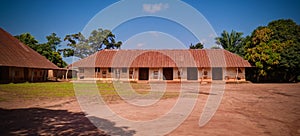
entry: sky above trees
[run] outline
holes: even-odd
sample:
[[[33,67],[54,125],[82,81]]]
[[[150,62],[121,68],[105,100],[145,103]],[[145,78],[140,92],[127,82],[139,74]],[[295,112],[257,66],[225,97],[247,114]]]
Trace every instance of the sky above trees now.
[[[117,2],[116,0],[88,0],[90,1],[80,0],[76,1],[68,0],[2,0],[0,3],[0,26],[13,35],[17,35],[28,32],[34,36],[38,41],[42,43],[47,41],[46,36],[55,33],[63,39],[66,35],[76,33],[83,31],[87,24],[101,11],[105,10],[109,6]],[[266,26],[270,21],[280,19],[293,19],[298,25],[300,22],[300,17],[297,10],[300,9],[300,1],[296,0],[277,0],[273,1],[267,0],[230,0],[226,1],[220,0],[216,1],[206,0],[184,0],[183,2],[196,9],[196,11],[202,14],[204,18],[215,31],[215,35],[207,35],[212,39],[220,35],[225,30],[229,32],[233,30],[244,33],[244,36],[248,35],[259,26]],[[122,48],[149,48],[149,46],[153,48],[185,48],[180,45],[185,45],[187,49],[190,44],[197,44],[199,41],[205,45],[213,46],[214,41],[208,41],[207,38],[197,39],[190,31],[180,24],[176,22],[156,17],[145,17],[141,18],[137,18],[124,22],[112,31],[116,36],[116,39],[123,42]],[[160,0],[144,1],[133,1],[130,5],[119,8],[110,9],[118,15],[108,16],[109,19],[117,19],[128,13],[135,12],[139,12],[152,15],[152,14],[174,10],[174,1],[158,1]],[[197,25],[198,19],[190,14],[186,14],[184,8],[179,6],[175,9],[174,14],[180,17],[189,17],[187,21]],[[147,42],[160,41],[150,45],[141,40],[143,39],[149,40]],[[127,12],[120,12],[123,8]],[[61,45],[66,45],[66,42],[62,42]],[[96,22],[100,24],[103,22]]]
[[[0,9],[1,9],[0,16],[0,26],[14,35],[17,35],[25,32],[29,32],[36,37],[38,41],[42,40],[46,41],[45,36],[50,34],[53,32],[58,34],[58,36],[63,37],[68,34],[81,31],[83,28],[97,13],[113,3],[118,2],[115,0],[89,0],[88,2],[84,0],[71,1],[71,0],[24,0],[1,0]],[[270,21],[282,18],[292,18],[295,22],[300,23],[300,17],[297,12],[300,7],[300,1],[296,0],[259,0],[255,1],[251,0],[232,0],[226,1],[220,0],[216,1],[206,0],[185,0],[185,2],[199,11],[209,22],[219,36],[223,30],[231,31],[232,30],[240,31],[248,35],[257,27],[261,25],[266,25]],[[146,1],[143,3],[161,3],[161,1]],[[140,5],[131,5],[134,6],[142,6]],[[117,32],[115,36],[119,36]]]

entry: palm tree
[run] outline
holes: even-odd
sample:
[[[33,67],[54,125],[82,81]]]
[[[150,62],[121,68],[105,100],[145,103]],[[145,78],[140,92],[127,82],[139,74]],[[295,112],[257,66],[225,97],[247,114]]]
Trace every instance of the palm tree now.
[[[242,48],[243,45],[242,45],[244,38],[242,37],[243,33],[241,32],[237,32],[233,30],[232,31],[230,34],[226,31],[225,30],[221,33],[221,37],[216,37],[215,39],[217,44],[222,46],[224,49],[237,54],[241,55],[240,48]]]

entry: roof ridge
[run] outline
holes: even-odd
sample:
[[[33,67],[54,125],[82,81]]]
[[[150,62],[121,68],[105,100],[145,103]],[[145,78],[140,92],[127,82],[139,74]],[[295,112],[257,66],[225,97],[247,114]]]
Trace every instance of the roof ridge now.
[[[175,50],[174,51],[189,50],[226,50],[224,49],[104,49],[102,50],[98,50],[101,51],[153,51],[151,50],[156,51],[166,51],[164,50],[169,51]]]
[[[122,49],[118,50],[103,50],[99,51],[94,54],[73,63],[72,66],[77,67],[94,67],[92,66],[99,67],[124,67],[128,66],[133,67],[174,67],[178,66],[195,67],[195,63],[197,67],[212,67],[211,62],[208,55],[211,55],[213,58],[214,67],[220,67],[224,66],[228,67],[247,67],[251,66],[246,60],[241,62],[244,59],[239,56],[229,54],[223,49],[173,49],[169,50],[161,49],[125,49],[125,50]],[[188,55],[189,52],[192,56]],[[121,51],[119,55],[118,51]],[[162,52],[158,54],[157,52]],[[226,64],[224,65],[224,60]]]
[[[36,68],[58,69],[58,67],[45,57],[40,54],[32,49],[28,46],[21,42],[15,37],[13,36],[2,28],[0,28],[0,55],[0,65],[5,66],[25,67]]]

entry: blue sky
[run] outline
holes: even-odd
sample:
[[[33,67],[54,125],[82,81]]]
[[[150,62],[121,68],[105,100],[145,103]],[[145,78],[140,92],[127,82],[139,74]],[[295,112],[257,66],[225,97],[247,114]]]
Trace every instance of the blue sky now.
[[[214,46],[208,39],[220,34],[224,30],[230,31],[235,30],[244,33],[244,36],[250,34],[257,26],[267,25],[270,21],[278,19],[293,19],[298,25],[300,22],[300,17],[298,14],[300,7],[300,1],[296,0],[202,0],[184,0],[183,2],[191,6],[191,11],[187,11],[181,3],[173,0],[166,0],[162,1],[156,0],[147,1],[143,0],[127,2],[121,1],[127,6],[118,7],[115,0],[29,0],[0,0],[0,27],[4,29],[13,35],[17,35],[23,33],[28,32],[35,36],[38,41],[45,42],[45,37],[53,32],[57,34],[63,39],[65,35],[84,31],[85,28],[92,23],[96,26],[102,26],[103,22],[113,23],[123,16],[138,12],[140,14],[145,16],[130,19],[111,29],[117,36],[116,40],[121,40],[124,44],[124,48],[147,48],[145,43],[152,42],[150,46],[153,48],[173,48],[166,45],[178,43],[178,46],[182,45],[187,46],[191,43],[202,42],[208,46]],[[167,15],[170,11],[174,17],[185,19],[189,25],[182,24],[176,20],[170,20],[165,18],[157,17],[158,14]],[[205,31],[210,26],[204,25],[201,22],[197,24],[201,19],[207,21],[216,34]],[[191,13],[194,9],[205,17],[200,18]],[[192,29],[193,27],[199,25],[196,32],[185,27],[190,25]],[[197,33],[205,33],[206,37],[197,36]],[[146,38],[147,36],[149,40],[143,43],[140,39]],[[106,14],[102,16],[100,12]],[[110,12],[101,12],[107,10]],[[180,47],[172,47],[175,48],[182,48]]]

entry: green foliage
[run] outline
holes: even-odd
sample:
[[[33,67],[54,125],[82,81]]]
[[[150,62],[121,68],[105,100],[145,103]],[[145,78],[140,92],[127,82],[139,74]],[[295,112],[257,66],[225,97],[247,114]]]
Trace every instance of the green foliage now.
[[[74,84],[65,82],[63,83],[57,82],[53,82],[51,83],[29,83],[9,84],[4,84],[0,85],[0,93],[7,94],[11,94],[7,96],[5,95],[1,96],[2,98],[7,100],[12,99],[20,99],[24,98],[27,99],[46,98],[52,98],[71,97],[75,97],[73,85]],[[15,95],[10,95],[13,94]]]
[[[29,33],[23,33],[23,34],[15,36],[18,39],[23,43],[27,45],[34,50],[40,54],[45,57],[53,63],[59,67],[63,68],[64,67],[68,65],[63,61],[61,56],[59,52],[57,51],[56,50],[59,45],[61,41],[59,37],[54,33],[48,36],[46,36],[46,39],[49,40],[45,43],[38,43],[38,41]]]
[[[244,54],[243,51],[243,44],[244,38],[242,37],[243,33],[234,31],[232,29],[232,32],[230,34],[226,31],[224,30],[221,35],[221,37],[216,37],[215,40],[216,38],[216,42],[219,46],[220,44],[224,49],[242,56]]]
[[[89,37],[87,38],[84,37],[80,32],[76,34],[66,35],[64,39],[64,41],[68,41],[70,43],[66,44],[70,47],[68,48],[59,50],[64,53],[63,54],[65,57],[74,56],[81,58],[84,58],[91,55],[100,50],[105,49],[118,49],[121,47],[122,43],[121,41],[116,42],[115,39],[115,35],[109,30],[105,30],[98,28],[100,29],[92,31]]]
[[[23,34],[15,36],[17,39],[20,39],[18,40],[26,45],[28,45],[28,46],[36,51],[37,46],[38,42],[35,38],[34,36],[33,36],[29,33],[23,33]]]
[[[203,49],[204,47],[204,45],[203,44],[199,42],[200,43],[198,43],[195,45],[194,46],[191,42],[191,45],[188,47],[191,49]]]
[[[246,40],[245,51],[246,52],[245,57],[250,63],[256,67],[252,74],[250,74],[254,76],[251,78],[256,78],[256,81],[287,82],[293,82],[297,80],[297,76],[300,75],[300,26],[291,20],[277,20],[269,23],[268,26],[263,27],[259,27],[253,31],[252,35]]]
[[[117,92],[115,84],[109,83],[102,83],[96,82],[97,87],[95,91],[91,89],[94,88],[95,84],[87,83],[79,83],[74,86],[74,84],[69,82],[53,82],[51,83],[30,83],[8,84],[0,84],[0,97],[0,101],[10,101],[24,99],[30,99],[28,100],[37,99],[47,99],[66,98],[75,97],[74,87],[76,90],[76,95],[93,96],[101,94],[101,96],[105,101],[109,102],[121,100],[119,93],[123,93],[121,94],[124,95],[132,96],[133,91],[142,95],[147,95],[151,90],[150,85],[141,84],[135,83],[131,84],[133,88],[126,88],[126,86],[122,92]],[[154,92],[159,94],[156,95],[163,98],[161,99],[174,98],[178,97],[179,93],[172,91],[165,91],[167,92],[159,91]],[[119,88],[124,86],[120,85]]]

